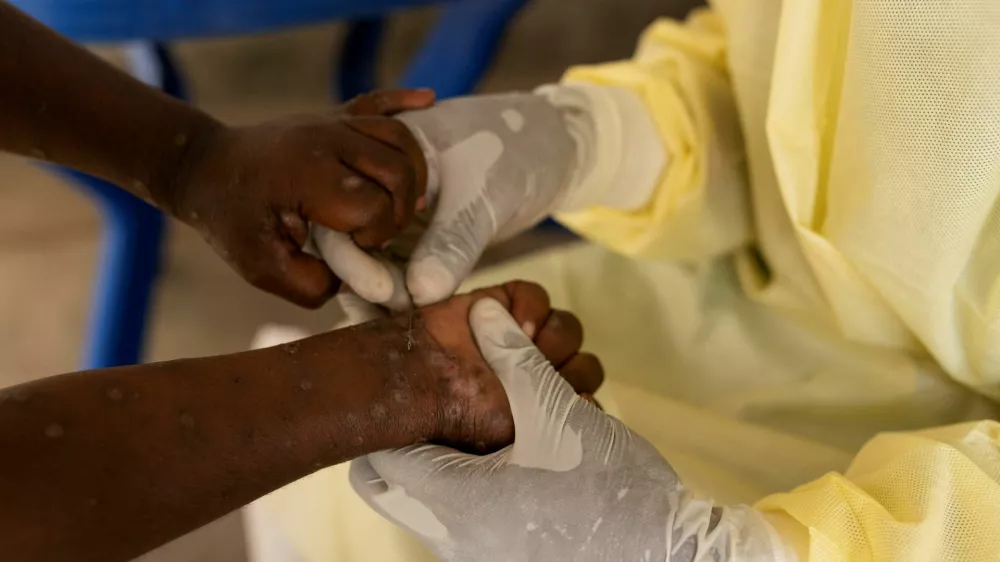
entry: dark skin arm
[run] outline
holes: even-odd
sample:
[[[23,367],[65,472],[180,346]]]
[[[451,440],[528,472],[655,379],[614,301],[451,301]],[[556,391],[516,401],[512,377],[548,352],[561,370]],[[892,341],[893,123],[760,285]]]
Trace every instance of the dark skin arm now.
[[[148,201],[153,201],[169,191],[173,173],[179,166],[194,139],[220,126],[212,117],[140,83],[3,2],[0,2],[0,78],[0,117],[5,129],[0,138],[0,149],[65,165],[105,179]]]
[[[406,387],[406,381],[390,381],[389,371],[379,364],[366,364],[361,358],[379,338],[374,332],[342,331],[305,340],[299,344],[232,355],[68,374],[6,389],[0,409],[0,457],[7,459],[0,467],[0,517],[5,552],[14,560],[126,560],[210,521],[312,471],[373,451],[430,437],[434,423],[399,416],[390,425],[371,412],[391,405],[383,389],[395,386],[408,396],[427,398],[429,389]],[[414,405],[414,410],[434,411],[430,402]]]
[[[340,282],[323,262],[301,251],[311,222],[351,235],[361,248],[376,248],[393,237],[409,222],[426,186],[426,165],[419,146],[405,126],[388,116],[403,110],[425,108],[434,102],[433,92],[423,90],[378,92],[360,97],[328,113],[287,117],[249,127],[228,127],[195,108],[171,98],[135,80],[0,0],[0,150],[64,165],[100,177],[128,191],[199,230],[216,251],[251,284],[306,307],[319,307],[338,290]]]
[[[415,313],[399,315],[281,346],[233,355],[68,374],[0,390],[0,481],[0,531],[4,559],[25,561],[125,561],[198,527],[310,472],[372,452],[428,440],[472,450],[494,450],[513,441],[513,426],[504,390],[478,352],[467,323],[468,311],[474,301],[488,295],[507,305],[518,320],[536,326],[535,341],[580,392],[594,392],[604,376],[597,360],[578,351],[583,337],[577,321],[567,313],[550,310],[545,292],[536,285],[514,282],[451,299]]]

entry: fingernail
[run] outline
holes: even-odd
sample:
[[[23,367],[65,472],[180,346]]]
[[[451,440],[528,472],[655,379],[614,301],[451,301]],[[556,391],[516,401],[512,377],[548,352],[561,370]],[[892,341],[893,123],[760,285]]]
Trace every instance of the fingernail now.
[[[531,339],[533,339],[535,335],[536,327],[534,323],[529,321],[524,323],[521,327],[522,331]]]

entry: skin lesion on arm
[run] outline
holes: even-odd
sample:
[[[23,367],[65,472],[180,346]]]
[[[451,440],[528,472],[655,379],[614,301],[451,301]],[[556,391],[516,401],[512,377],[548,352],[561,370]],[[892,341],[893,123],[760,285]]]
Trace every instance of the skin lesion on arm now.
[[[435,429],[424,361],[417,354],[398,352],[398,365],[382,359],[389,349],[405,350],[405,334],[386,325],[357,330],[343,330],[268,349],[231,355],[60,375],[3,390],[0,396],[0,458],[17,460],[0,464],[0,528],[12,531],[4,547],[19,560],[124,560],[138,555],[314,471],[380,449],[396,447],[431,438]],[[413,374],[402,380],[398,372]]]
[[[13,560],[126,561],[317,470],[376,451],[423,442],[443,443],[468,451],[493,451],[513,442],[513,423],[503,386],[480,355],[467,320],[472,303],[488,296],[507,306],[521,325],[537,325],[535,342],[578,391],[595,391],[603,375],[599,363],[579,351],[583,332],[571,314],[550,310],[547,296],[539,286],[516,282],[463,295],[429,307],[273,347],[238,354],[58,375],[0,391],[0,486],[0,529],[4,529],[4,552]]]

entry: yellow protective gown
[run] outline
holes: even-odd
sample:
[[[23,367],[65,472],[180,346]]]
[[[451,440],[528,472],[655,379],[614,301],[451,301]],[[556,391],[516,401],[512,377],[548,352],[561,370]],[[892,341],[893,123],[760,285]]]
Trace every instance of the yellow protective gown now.
[[[635,213],[593,208],[560,220],[599,245],[583,245],[535,257],[476,276],[475,286],[521,277],[541,282],[552,294],[554,304],[577,312],[587,330],[587,347],[600,355],[610,378],[600,396],[607,409],[653,442],[693,489],[724,502],[754,502],[805,560],[971,561],[1000,559],[1000,424],[996,423],[1000,393],[1000,204],[1000,3],[995,0],[719,0],[684,23],[663,20],[649,27],[631,61],[572,69],[565,79],[628,87],[643,97],[670,152],[670,162],[649,205]],[[381,520],[350,493],[343,466],[320,473],[264,500],[304,560],[430,560],[413,539]],[[747,185],[720,186],[711,179],[721,162],[746,166]],[[717,140],[717,120],[731,117],[735,106],[742,126],[742,144]],[[744,198],[746,207],[718,204],[725,197]]]

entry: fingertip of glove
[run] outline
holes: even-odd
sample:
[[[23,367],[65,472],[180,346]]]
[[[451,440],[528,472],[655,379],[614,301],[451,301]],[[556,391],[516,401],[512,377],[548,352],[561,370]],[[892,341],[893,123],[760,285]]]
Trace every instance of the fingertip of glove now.
[[[382,261],[357,247],[348,235],[321,227],[315,227],[313,235],[313,239],[328,267],[360,296],[370,302],[381,304],[389,302],[393,298],[395,283],[392,273]]]
[[[361,297],[368,302],[379,304],[384,304],[392,300],[393,290],[391,279],[380,279],[381,276],[374,276],[361,283],[349,286]]]
[[[432,256],[412,264],[407,272],[406,279],[407,287],[415,305],[422,306],[436,303],[451,296],[456,288],[457,284],[453,272],[444,265],[438,258]]]
[[[494,353],[503,350],[518,349],[533,346],[532,342],[518,325],[508,310],[499,302],[491,298],[483,298],[472,305],[469,316],[469,321],[481,351],[488,360],[494,357]]]
[[[470,320],[475,323],[490,323],[502,320],[514,320],[508,311],[501,303],[494,299],[487,297],[479,300],[474,303],[470,310]]]

